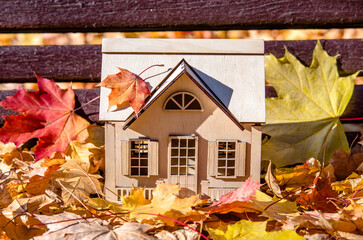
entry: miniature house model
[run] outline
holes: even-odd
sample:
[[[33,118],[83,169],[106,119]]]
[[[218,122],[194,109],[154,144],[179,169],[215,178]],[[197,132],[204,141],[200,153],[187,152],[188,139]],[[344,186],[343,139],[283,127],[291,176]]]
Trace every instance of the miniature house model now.
[[[141,76],[149,86],[151,94],[147,97],[137,116],[130,107],[122,109],[108,109],[108,96],[111,90],[101,87],[100,120],[105,121],[106,141],[105,195],[108,200],[115,201],[130,193],[132,186],[145,188],[145,197],[150,198],[152,191],[158,183],[178,183],[182,189],[179,195],[188,196],[200,193],[217,199],[222,195],[239,187],[249,177],[254,181],[259,181],[261,156],[261,125],[265,120],[264,44],[262,40],[245,40],[137,39],[104,39],[102,49],[103,54],[102,67],[102,80],[108,75],[118,73],[118,66],[137,74],[154,64],[164,64],[164,67],[151,68]]]

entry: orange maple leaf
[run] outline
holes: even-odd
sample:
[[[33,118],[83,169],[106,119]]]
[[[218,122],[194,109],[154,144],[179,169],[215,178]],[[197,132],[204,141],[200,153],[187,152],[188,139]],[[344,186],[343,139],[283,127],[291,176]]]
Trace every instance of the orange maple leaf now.
[[[138,112],[141,106],[144,104],[146,96],[150,94],[148,87],[142,78],[135,74],[125,69],[119,68],[120,72],[116,74],[109,75],[101,82],[100,86],[110,88],[111,92],[108,97],[109,101],[108,111],[113,105],[119,107],[129,104],[134,110],[136,115],[138,115]]]
[[[38,138],[39,140],[34,153],[36,161],[50,156],[55,152],[63,152],[71,141],[76,140],[82,141],[86,140],[88,136],[88,132],[84,130],[89,126],[89,122],[78,115],[74,113],[75,101],[74,90],[70,87],[65,90],[61,89],[54,81],[43,78],[37,76],[38,86],[38,91],[28,91],[20,87],[14,96],[10,96],[0,103],[4,108],[13,110],[23,114],[19,115],[10,115],[5,117],[5,124],[0,130],[0,141],[6,143],[13,142],[18,146],[33,138]]]

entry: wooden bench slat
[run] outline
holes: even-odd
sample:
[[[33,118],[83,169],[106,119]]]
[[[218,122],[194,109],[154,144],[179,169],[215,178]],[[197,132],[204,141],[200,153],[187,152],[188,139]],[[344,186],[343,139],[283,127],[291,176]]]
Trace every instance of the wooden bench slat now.
[[[363,109],[361,104],[363,101],[363,85],[356,85],[354,91],[353,95],[342,117],[345,118],[352,118],[363,117]],[[85,104],[91,100],[99,96],[100,92],[99,89],[75,89],[76,99],[76,109],[80,106]],[[97,100],[86,106],[82,109],[76,112],[91,122],[98,122],[99,100]],[[0,102],[7,96],[15,95],[16,90],[2,90],[0,93]],[[276,97],[276,93],[274,89],[270,86],[266,86],[266,97]],[[14,112],[0,107],[0,116],[3,116],[11,114],[17,114]],[[0,125],[4,122],[0,117]]]
[[[0,75],[0,83],[17,82],[15,83],[28,82],[36,82],[34,72],[40,76],[52,79],[61,82],[100,82],[101,60],[101,45],[74,45],[72,46],[0,46],[0,64],[1,68]],[[363,69],[363,62],[361,58],[363,55],[363,39],[351,39],[349,40],[322,40],[321,43],[330,55],[335,55],[340,54],[338,61],[341,74],[349,74]],[[302,41],[265,41],[265,54],[272,53],[281,58],[284,54],[284,46],[307,65],[311,63],[312,53],[317,41],[311,40],[306,40]]]
[[[251,29],[267,29],[332,28],[363,27],[362,0],[307,0],[303,1],[277,0],[262,1],[258,0],[231,0],[227,1],[213,0],[206,1],[196,0],[181,0],[177,1],[163,0],[146,0],[142,1],[132,0],[111,0],[97,1],[75,0],[60,1],[16,0],[0,0],[0,32],[89,32],[124,31],[158,31],[196,30]]]

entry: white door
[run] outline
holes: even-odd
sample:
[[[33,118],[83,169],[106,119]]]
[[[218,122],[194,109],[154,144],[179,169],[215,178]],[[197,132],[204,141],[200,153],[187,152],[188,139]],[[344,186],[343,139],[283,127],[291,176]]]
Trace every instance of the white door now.
[[[194,136],[189,137],[185,136],[170,136],[169,139],[168,155],[169,163],[168,171],[169,179],[169,183],[178,183],[182,190],[179,194],[183,196],[188,196],[193,195],[197,193],[197,183],[198,175],[197,177],[198,167],[198,137]]]

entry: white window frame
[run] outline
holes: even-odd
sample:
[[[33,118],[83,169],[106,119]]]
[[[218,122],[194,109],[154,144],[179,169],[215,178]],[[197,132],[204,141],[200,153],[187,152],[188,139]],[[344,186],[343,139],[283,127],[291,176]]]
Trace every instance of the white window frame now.
[[[236,178],[237,176],[236,172],[237,170],[237,148],[238,140],[226,139],[216,140],[216,166],[215,164],[216,170],[216,178]],[[222,142],[226,143],[225,156],[222,158],[219,157],[219,151],[223,152],[219,149],[219,144]],[[228,143],[234,143],[234,149],[228,149]],[[224,169],[225,173],[224,175],[219,175],[219,169]],[[219,167],[219,162],[224,160],[225,164],[226,165]],[[233,175],[228,175],[228,169],[233,169]],[[233,166],[228,166],[228,161],[232,161],[233,159],[234,163]],[[228,158],[228,153],[234,153],[234,157],[232,158]]]
[[[129,176],[134,177],[149,177],[150,175],[150,139],[130,139],[129,142],[129,157],[128,161],[129,165]],[[132,157],[132,151],[138,149],[132,149],[132,142],[147,142],[147,156],[144,158],[140,158],[140,152],[138,158],[136,158]],[[132,161],[133,159],[137,159],[139,164],[138,165],[138,170],[139,174],[138,175],[134,174],[132,174],[132,169],[136,167],[134,166],[132,166]],[[141,166],[141,160],[146,160],[147,162],[147,167]],[[147,170],[147,174],[145,175],[141,175],[141,169],[145,169],[146,168]]]

